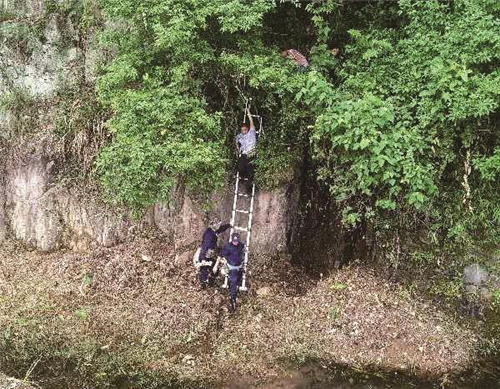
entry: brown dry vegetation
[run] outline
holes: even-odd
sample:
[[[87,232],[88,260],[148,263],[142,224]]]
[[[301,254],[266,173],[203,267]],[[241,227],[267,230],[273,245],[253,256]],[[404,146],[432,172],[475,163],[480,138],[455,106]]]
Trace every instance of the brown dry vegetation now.
[[[478,329],[460,322],[428,302],[405,293],[402,286],[385,280],[373,269],[355,263],[327,277],[315,278],[289,265],[284,258],[255,258],[252,264],[251,292],[241,299],[239,311],[234,315],[228,314],[226,293],[223,289],[199,290],[195,275],[188,258],[177,257],[162,241],[138,238],[134,242],[108,249],[102,248],[89,255],[66,252],[43,254],[30,251],[11,242],[3,245],[0,254],[0,349],[4,372],[23,377],[36,359],[40,359],[29,378],[45,387],[63,383],[67,386],[87,387],[118,386],[126,381],[135,386],[175,385],[194,386],[222,385],[235,375],[245,383],[260,384],[272,382],[303,366],[314,366],[316,379],[324,383],[336,379],[343,373],[358,379],[381,376],[386,382],[391,377],[402,376],[445,383],[453,380],[474,363],[480,333]]]

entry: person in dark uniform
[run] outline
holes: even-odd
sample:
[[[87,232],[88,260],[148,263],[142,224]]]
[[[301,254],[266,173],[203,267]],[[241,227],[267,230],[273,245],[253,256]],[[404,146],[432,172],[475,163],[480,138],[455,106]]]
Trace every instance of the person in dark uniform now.
[[[228,224],[221,225],[221,219],[215,218],[210,221],[209,226],[206,230],[203,235],[200,252],[198,260],[201,263],[208,263],[208,264],[200,266],[200,273],[199,277],[202,289],[208,287],[206,285],[213,286],[215,278],[214,270],[213,271],[217,256],[216,252],[218,236],[232,226]]]
[[[230,303],[231,311],[234,312],[236,308],[236,301],[238,288],[243,272],[245,246],[241,241],[239,233],[234,233],[231,238],[231,241],[222,249],[221,256],[226,260],[226,264],[228,269],[230,297]]]

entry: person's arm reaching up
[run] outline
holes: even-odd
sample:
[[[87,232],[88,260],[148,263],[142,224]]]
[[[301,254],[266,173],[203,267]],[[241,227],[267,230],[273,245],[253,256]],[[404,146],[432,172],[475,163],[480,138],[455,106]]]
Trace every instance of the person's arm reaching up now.
[[[250,125],[250,131],[255,131],[255,128],[252,115],[251,114],[249,108],[247,110],[247,115],[249,119]]]
[[[214,232],[218,235],[224,232],[232,226],[229,224],[225,224],[223,225],[216,231]]]

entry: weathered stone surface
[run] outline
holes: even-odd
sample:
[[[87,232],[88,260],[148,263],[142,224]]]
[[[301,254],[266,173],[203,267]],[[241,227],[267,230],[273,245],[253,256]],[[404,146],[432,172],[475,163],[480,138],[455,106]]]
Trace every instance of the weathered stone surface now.
[[[44,156],[30,156],[25,162],[10,165],[6,173],[6,210],[8,214],[10,227],[15,237],[44,251],[51,250],[58,247],[58,236],[61,230],[61,224],[58,217],[57,208],[53,197],[49,195],[50,175],[49,162]]]
[[[6,167],[5,180],[5,207],[0,207],[0,240],[4,235],[7,223],[13,236],[43,251],[52,251],[65,246],[79,252],[86,252],[97,246],[111,246],[126,240],[133,230],[140,230],[140,226],[131,222],[129,218],[104,205],[85,197],[79,188],[70,189],[54,183],[54,160],[43,150],[37,150],[22,157],[12,157]],[[252,253],[261,253],[270,254],[287,251],[288,245],[287,237],[293,225],[295,199],[283,189],[275,192],[261,192],[257,194],[255,202],[251,241]],[[148,225],[153,224],[162,231],[172,240],[175,249],[185,253],[179,257],[179,262],[189,263],[192,256],[191,246],[198,245],[205,228],[205,214],[200,206],[184,193],[178,193],[176,201],[168,207],[158,203],[142,223]],[[214,195],[214,208],[211,214],[218,215],[225,222],[229,222],[231,213],[233,196],[229,185],[227,191],[219,195]],[[236,222],[237,225],[246,226],[248,222],[248,215],[242,214]],[[228,241],[228,231],[220,239],[220,245]],[[242,233],[242,239],[246,243],[246,236]],[[0,205],[3,203],[0,192]],[[237,206],[246,207],[245,203]]]
[[[469,284],[465,286],[465,289],[466,293],[471,294],[477,294],[479,291],[479,287],[475,285]]]
[[[126,217],[115,212],[111,209],[102,205],[97,205],[94,202],[68,190],[62,190],[57,194],[57,198],[60,205],[61,215],[64,225],[69,231],[70,236],[77,241],[86,240],[90,240],[102,246],[109,247],[114,245],[126,239],[129,233],[129,229],[132,224]]]
[[[6,227],[5,214],[5,200],[4,189],[3,180],[0,179],[0,245],[5,238],[7,233]]]
[[[258,192],[256,197],[252,227],[251,240],[251,246],[253,251],[257,253],[275,254],[275,253],[288,251],[291,232],[294,227],[295,217],[297,209],[298,199],[298,191],[292,187],[285,187],[271,192]]]
[[[493,296],[493,294],[490,290],[489,288],[485,287],[481,287],[480,290],[481,297],[487,300],[491,300]]]
[[[80,54],[75,47],[69,47],[65,50],[60,50],[60,45],[62,38],[54,17],[48,20],[44,35],[45,40],[43,44],[39,44],[33,48],[33,52],[27,58],[22,58],[22,55],[11,48],[4,46],[0,49],[1,64],[3,68],[7,69],[0,78],[0,92],[3,90],[9,92],[13,88],[19,88],[28,91],[32,96],[41,97],[48,97],[55,91],[61,82],[71,82],[77,79],[75,71],[79,70],[74,66],[69,65],[75,62]]]
[[[485,284],[488,280],[488,272],[478,264],[473,264],[464,268],[464,281],[466,284],[477,285]]]
[[[28,17],[35,15],[40,15],[42,10],[43,1],[39,0],[0,0],[0,10],[8,12],[14,12],[25,15]]]
[[[5,209],[10,229],[15,237],[43,251],[55,250],[63,246],[82,252],[90,250],[94,245],[111,246],[126,239],[132,224],[126,217],[84,196],[76,189],[71,190],[57,185],[53,185],[53,161],[42,154],[33,154],[22,160],[18,158],[10,161],[7,166],[5,176]]]
[[[154,221],[156,226],[163,232],[172,238],[176,249],[187,246],[199,241],[205,228],[202,211],[198,208],[188,196],[184,195],[180,195],[176,200],[178,207],[174,204],[169,206],[158,204],[154,206]]]
[[[294,224],[298,200],[298,191],[292,187],[285,187],[271,192],[261,191],[257,192],[254,203],[254,211],[252,219],[251,246],[251,252],[258,254],[272,254],[289,251],[290,237]],[[168,206],[157,204],[154,209],[154,217],[155,225],[161,230],[172,237],[175,247],[180,248],[194,244],[198,244],[206,227],[206,218],[201,207],[191,200],[185,193],[178,194],[175,204]],[[218,216],[224,224],[230,222],[234,196],[234,187],[230,183],[223,192],[212,196],[212,209],[209,216]],[[248,227],[248,214],[240,213],[236,215],[235,226]],[[240,197],[236,205],[237,209],[249,209],[250,198]],[[220,236],[219,241],[221,245],[227,243],[229,236],[229,230]],[[243,242],[247,242],[246,232],[241,232],[241,238]]]

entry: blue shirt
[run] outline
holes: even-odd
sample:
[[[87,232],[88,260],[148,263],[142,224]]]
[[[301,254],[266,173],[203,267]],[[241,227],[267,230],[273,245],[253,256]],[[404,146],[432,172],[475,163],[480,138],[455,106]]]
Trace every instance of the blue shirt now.
[[[244,244],[240,242],[237,246],[231,243],[227,244],[223,249],[220,255],[225,258],[230,265],[235,266],[239,266],[243,263],[244,257]]]
[[[240,151],[242,154],[246,154],[256,146],[256,132],[254,127],[251,127],[247,133],[246,134],[240,133],[238,134],[236,138],[236,142],[240,144]]]

